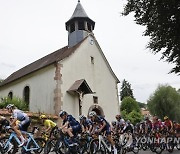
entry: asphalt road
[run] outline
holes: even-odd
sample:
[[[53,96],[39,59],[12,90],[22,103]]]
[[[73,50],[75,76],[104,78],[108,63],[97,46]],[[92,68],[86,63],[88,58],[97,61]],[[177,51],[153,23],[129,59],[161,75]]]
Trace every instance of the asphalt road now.
[[[180,151],[175,149],[172,153],[166,152],[168,151],[163,151],[162,154],[180,154]],[[152,152],[148,150],[144,151],[143,150],[139,151],[139,154],[153,154],[153,152]],[[133,152],[129,152],[126,154],[135,154]],[[51,152],[50,154],[55,154],[55,152]],[[20,152],[17,154],[22,154]],[[43,153],[42,152],[42,154],[43,154]],[[154,153],[154,154],[155,154],[156,153]]]

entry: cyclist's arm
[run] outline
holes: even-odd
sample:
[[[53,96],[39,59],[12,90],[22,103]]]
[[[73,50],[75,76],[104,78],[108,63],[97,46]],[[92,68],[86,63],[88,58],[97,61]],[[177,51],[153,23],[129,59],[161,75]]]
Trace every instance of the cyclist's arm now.
[[[68,127],[69,123],[68,120],[64,125],[59,128],[63,129],[65,128]]]
[[[99,132],[101,132],[104,128],[106,126],[106,122],[104,121],[103,120],[103,124],[101,128],[99,128]]]
[[[12,123],[11,121],[10,126],[15,126],[16,124],[17,118],[13,118]]]

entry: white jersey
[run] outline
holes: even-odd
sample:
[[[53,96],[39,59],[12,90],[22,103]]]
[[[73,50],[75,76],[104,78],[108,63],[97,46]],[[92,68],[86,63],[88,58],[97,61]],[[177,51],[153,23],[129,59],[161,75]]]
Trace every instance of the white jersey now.
[[[29,118],[26,113],[25,113],[22,111],[18,109],[14,109],[13,112],[12,116],[14,117],[12,118],[15,118],[20,121],[22,121],[28,118]]]

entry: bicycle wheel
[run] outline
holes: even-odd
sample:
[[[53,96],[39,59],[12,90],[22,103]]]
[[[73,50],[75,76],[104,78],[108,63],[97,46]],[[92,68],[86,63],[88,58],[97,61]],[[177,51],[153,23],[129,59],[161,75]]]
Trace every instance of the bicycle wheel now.
[[[48,141],[47,142],[44,148],[44,154],[49,154],[50,152],[54,152],[56,143],[57,141],[57,139],[52,139]]]
[[[99,139],[93,139],[90,144],[90,152],[89,150],[90,154],[106,154],[106,149],[104,145],[105,144],[101,144],[99,148]]]
[[[18,151],[18,147],[16,142],[14,142],[16,141],[12,139],[11,142],[7,147],[7,148],[4,149],[5,146],[8,140],[8,138],[6,137],[2,137],[4,138],[0,138],[0,153],[3,154],[8,154],[6,153],[10,154],[14,154]]]
[[[56,143],[55,148],[55,153],[58,154],[64,154],[69,153],[69,150],[65,145],[63,141],[59,139]]]
[[[88,150],[89,146],[88,143],[86,139],[80,139],[79,142],[79,149],[80,153],[86,154],[87,153],[88,153],[89,148]]]

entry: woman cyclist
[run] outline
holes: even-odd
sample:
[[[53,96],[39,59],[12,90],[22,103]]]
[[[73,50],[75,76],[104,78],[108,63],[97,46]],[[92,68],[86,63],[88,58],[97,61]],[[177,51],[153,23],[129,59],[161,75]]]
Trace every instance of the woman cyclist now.
[[[25,139],[22,134],[21,131],[27,131],[28,128],[30,124],[30,120],[28,115],[22,111],[18,109],[13,105],[15,104],[8,104],[6,107],[6,108],[8,111],[8,112],[12,114],[13,119],[11,123],[10,124],[16,133],[19,138],[20,138],[21,142],[21,145],[20,143],[19,147],[24,145],[25,141]],[[18,125],[16,125],[16,121],[18,120],[20,121]]]

